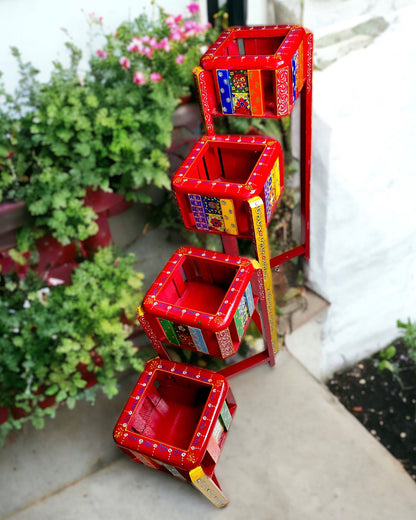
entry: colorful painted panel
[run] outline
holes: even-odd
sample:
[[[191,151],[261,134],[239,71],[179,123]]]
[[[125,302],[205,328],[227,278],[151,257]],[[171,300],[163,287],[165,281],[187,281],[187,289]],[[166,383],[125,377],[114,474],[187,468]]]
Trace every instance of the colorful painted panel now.
[[[272,212],[273,205],[276,200],[273,179],[273,174],[271,171],[265,183],[264,188],[265,203],[266,213],[266,218],[267,222],[270,220]]]
[[[226,114],[233,114],[232,95],[230,81],[229,71],[225,69],[217,70],[217,78],[221,101],[223,113]]]
[[[160,318],[159,317],[159,322],[162,328],[169,343],[176,345],[180,345],[181,343],[180,339],[178,337],[173,323],[167,320]]]
[[[288,67],[284,67],[276,71],[276,92],[277,116],[284,116],[288,114],[289,110],[289,71]]]
[[[244,330],[248,320],[250,316],[249,314],[247,302],[245,296],[243,295],[235,315],[234,320],[239,338],[241,340],[244,334]]]
[[[255,306],[253,296],[252,289],[250,281],[245,291],[244,295],[246,299],[248,307],[248,311],[250,316],[253,314]]]
[[[226,431],[228,431],[230,427],[232,421],[232,417],[230,412],[226,401],[224,401],[220,414],[220,420]]]
[[[183,479],[181,480],[186,480],[186,479],[174,466],[161,462],[161,466],[162,465],[173,475],[178,478]]]
[[[218,341],[219,348],[223,357],[224,358],[228,357],[234,354],[234,348],[232,340],[230,333],[228,329],[225,329],[225,330],[215,333]]]
[[[218,444],[213,436],[211,436],[208,442],[207,449],[208,452],[212,458],[215,463],[217,462],[220,455],[220,448]]]
[[[298,67],[296,83],[297,85],[297,95],[298,95],[301,89],[303,84],[304,72],[304,68],[303,64],[304,64],[303,42],[303,40],[300,44],[299,48]]]
[[[236,70],[234,71],[230,71],[230,80],[232,96],[233,113],[238,114],[247,115],[251,115],[251,109],[249,89],[249,82],[248,75],[246,70]]]
[[[212,435],[218,444],[220,443],[220,440],[222,435],[224,431],[224,427],[222,425],[221,421],[218,419],[216,424]]]
[[[297,50],[293,56],[292,59],[292,68],[291,72],[292,76],[292,103],[296,102],[298,90],[298,83],[299,75],[298,77],[299,69],[299,50]]]
[[[191,208],[195,221],[196,228],[202,231],[209,231],[209,226],[207,218],[204,209],[201,195],[189,194],[188,197],[190,202]]]
[[[220,199],[216,197],[203,196],[188,194],[197,229],[204,231],[209,231],[224,232],[235,235],[239,234],[236,221],[233,201],[229,199]]]
[[[204,338],[201,330],[197,328],[192,327],[188,327],[191,336],[193,341],[194,347],[197,350],[201,352],[208,353],[208,349]]]
[[[261,72],[260,70],[249,70],[248,73],[249,88],[251,105],[251,111],[253,116],[262,116],[264,113],[264,107],[263,92]]]
[[[130,451],[136,459],[146,466],[154,469],[158,469],[159,465],[149,457],[147,457],[134,450],[130,450]]]
[[[220,199],[222,214],[224,220],[224,224],[225,232],[229,234],[236,235],[238,234],[238,228],[235,215],[234,204],[231,199]]]
[[[173,326],[176,333],[177,338],[179,339],[180,345],[181,345],[193,348],[194,344],[192,336],[187,326],[179,323],[173,323]]]
[[[281,191],[280,178],[280,162],[278,157],[272,169],[273,179],[273,184],[275,188],[276,198],[278,199],[280,195]]]

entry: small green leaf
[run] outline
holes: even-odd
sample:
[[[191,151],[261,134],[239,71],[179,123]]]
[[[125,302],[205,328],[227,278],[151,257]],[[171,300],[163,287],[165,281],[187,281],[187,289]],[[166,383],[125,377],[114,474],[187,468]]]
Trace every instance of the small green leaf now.
[[[57,384],[53,384],[45,390],[44,394],[48,396],[49,396],[53,395],[57,393],[59,389],[59,387]]]

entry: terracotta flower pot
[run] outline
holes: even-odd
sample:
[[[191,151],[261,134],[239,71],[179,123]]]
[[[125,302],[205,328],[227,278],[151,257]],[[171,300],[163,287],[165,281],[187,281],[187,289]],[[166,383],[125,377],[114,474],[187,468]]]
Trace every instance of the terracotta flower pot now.
[[[92,253],[97,251],[98,247],[107,247],[113,243],[111,232],[107,217],[103,212],[101,215],[100,213],[97,220],[96,218],[96,222],[98,226],[98,230],[97,234],[83,241],[82,244],[83,249],[88,253]]]
[[[9,415],[9,411],[7,407],[2,406],[1,408],[0,406],[0,425],[4,424],[8,419]]]
[[[108,216],[114,216],[128,209],[132,204],[131,202],[127,202],[123,196],[117,193],[111,192],[107,192],[99,188],[95,189],[90,187],[86,189],[86,194],[84,198],[85,205],[90,206],[98,214],[106,212]]]
[[[8,250],[16,245],[15,231],[30,222],[30,216],[26,205],[24,201],[19,201],[17,202],[6,202],[0,203],[0,251]]]

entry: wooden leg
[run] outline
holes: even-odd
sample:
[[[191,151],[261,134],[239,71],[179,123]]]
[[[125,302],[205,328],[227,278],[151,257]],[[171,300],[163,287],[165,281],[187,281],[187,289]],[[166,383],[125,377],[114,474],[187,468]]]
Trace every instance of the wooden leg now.
[[[224,494],[220,487],[219,488],[218,482],[214,475],[210,477],[204,473],[203,468],[199,466],[190,471],[190,477],[193,485],[212,503],[219,508],[225,507],[229,502],[228,498]]]

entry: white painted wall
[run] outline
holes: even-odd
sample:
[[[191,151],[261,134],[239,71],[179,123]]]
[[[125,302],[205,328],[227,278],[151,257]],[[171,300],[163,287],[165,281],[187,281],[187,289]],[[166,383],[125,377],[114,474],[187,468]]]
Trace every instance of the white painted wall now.
[[[416,15],[416,2],[412,0],[382,0],[378,1],[346,0],[341,1],[305,0],[303,9],[300,1],[274,0],[279,23],[300,21],[314,32],[317,45],[322,36],[337,33],[362,22],[383,16],[389,27],[374,39],[365,34],[341,33],[344,39],[326,47],[316,46],[315,63],[323,62],[331,55],[336,58],[332,64],[314,74],[314,102],[311,220],[311,258],[309,264],[309,284],[331,303],[323,329],[321,344],[311,341],[315,352],[302,360],[307,364],[313,362],[315,372],[318,363],[321,378],[326,378],[335,370],[352,363],[384,347],[397,336],[396,319],[416,318],[416,162],[414,152],[414,123],[416,116],[416,66],[416,53],[411,41]]]
[[[389,19],[390,27],[365,49],[352,52],[315,75],[314,88],[314,163],[313,167],[310,280],[313,287],[331,302],[325,327],[322,347],[321,370],[324,376],[385,346],[397,336],[396,319],[416,318],[416,162],[414,154],[414,123],[416,116],[416,100],[413,94],[416,84],[416,51],[408,44],[416,14],[416,4],[399,12]]]

